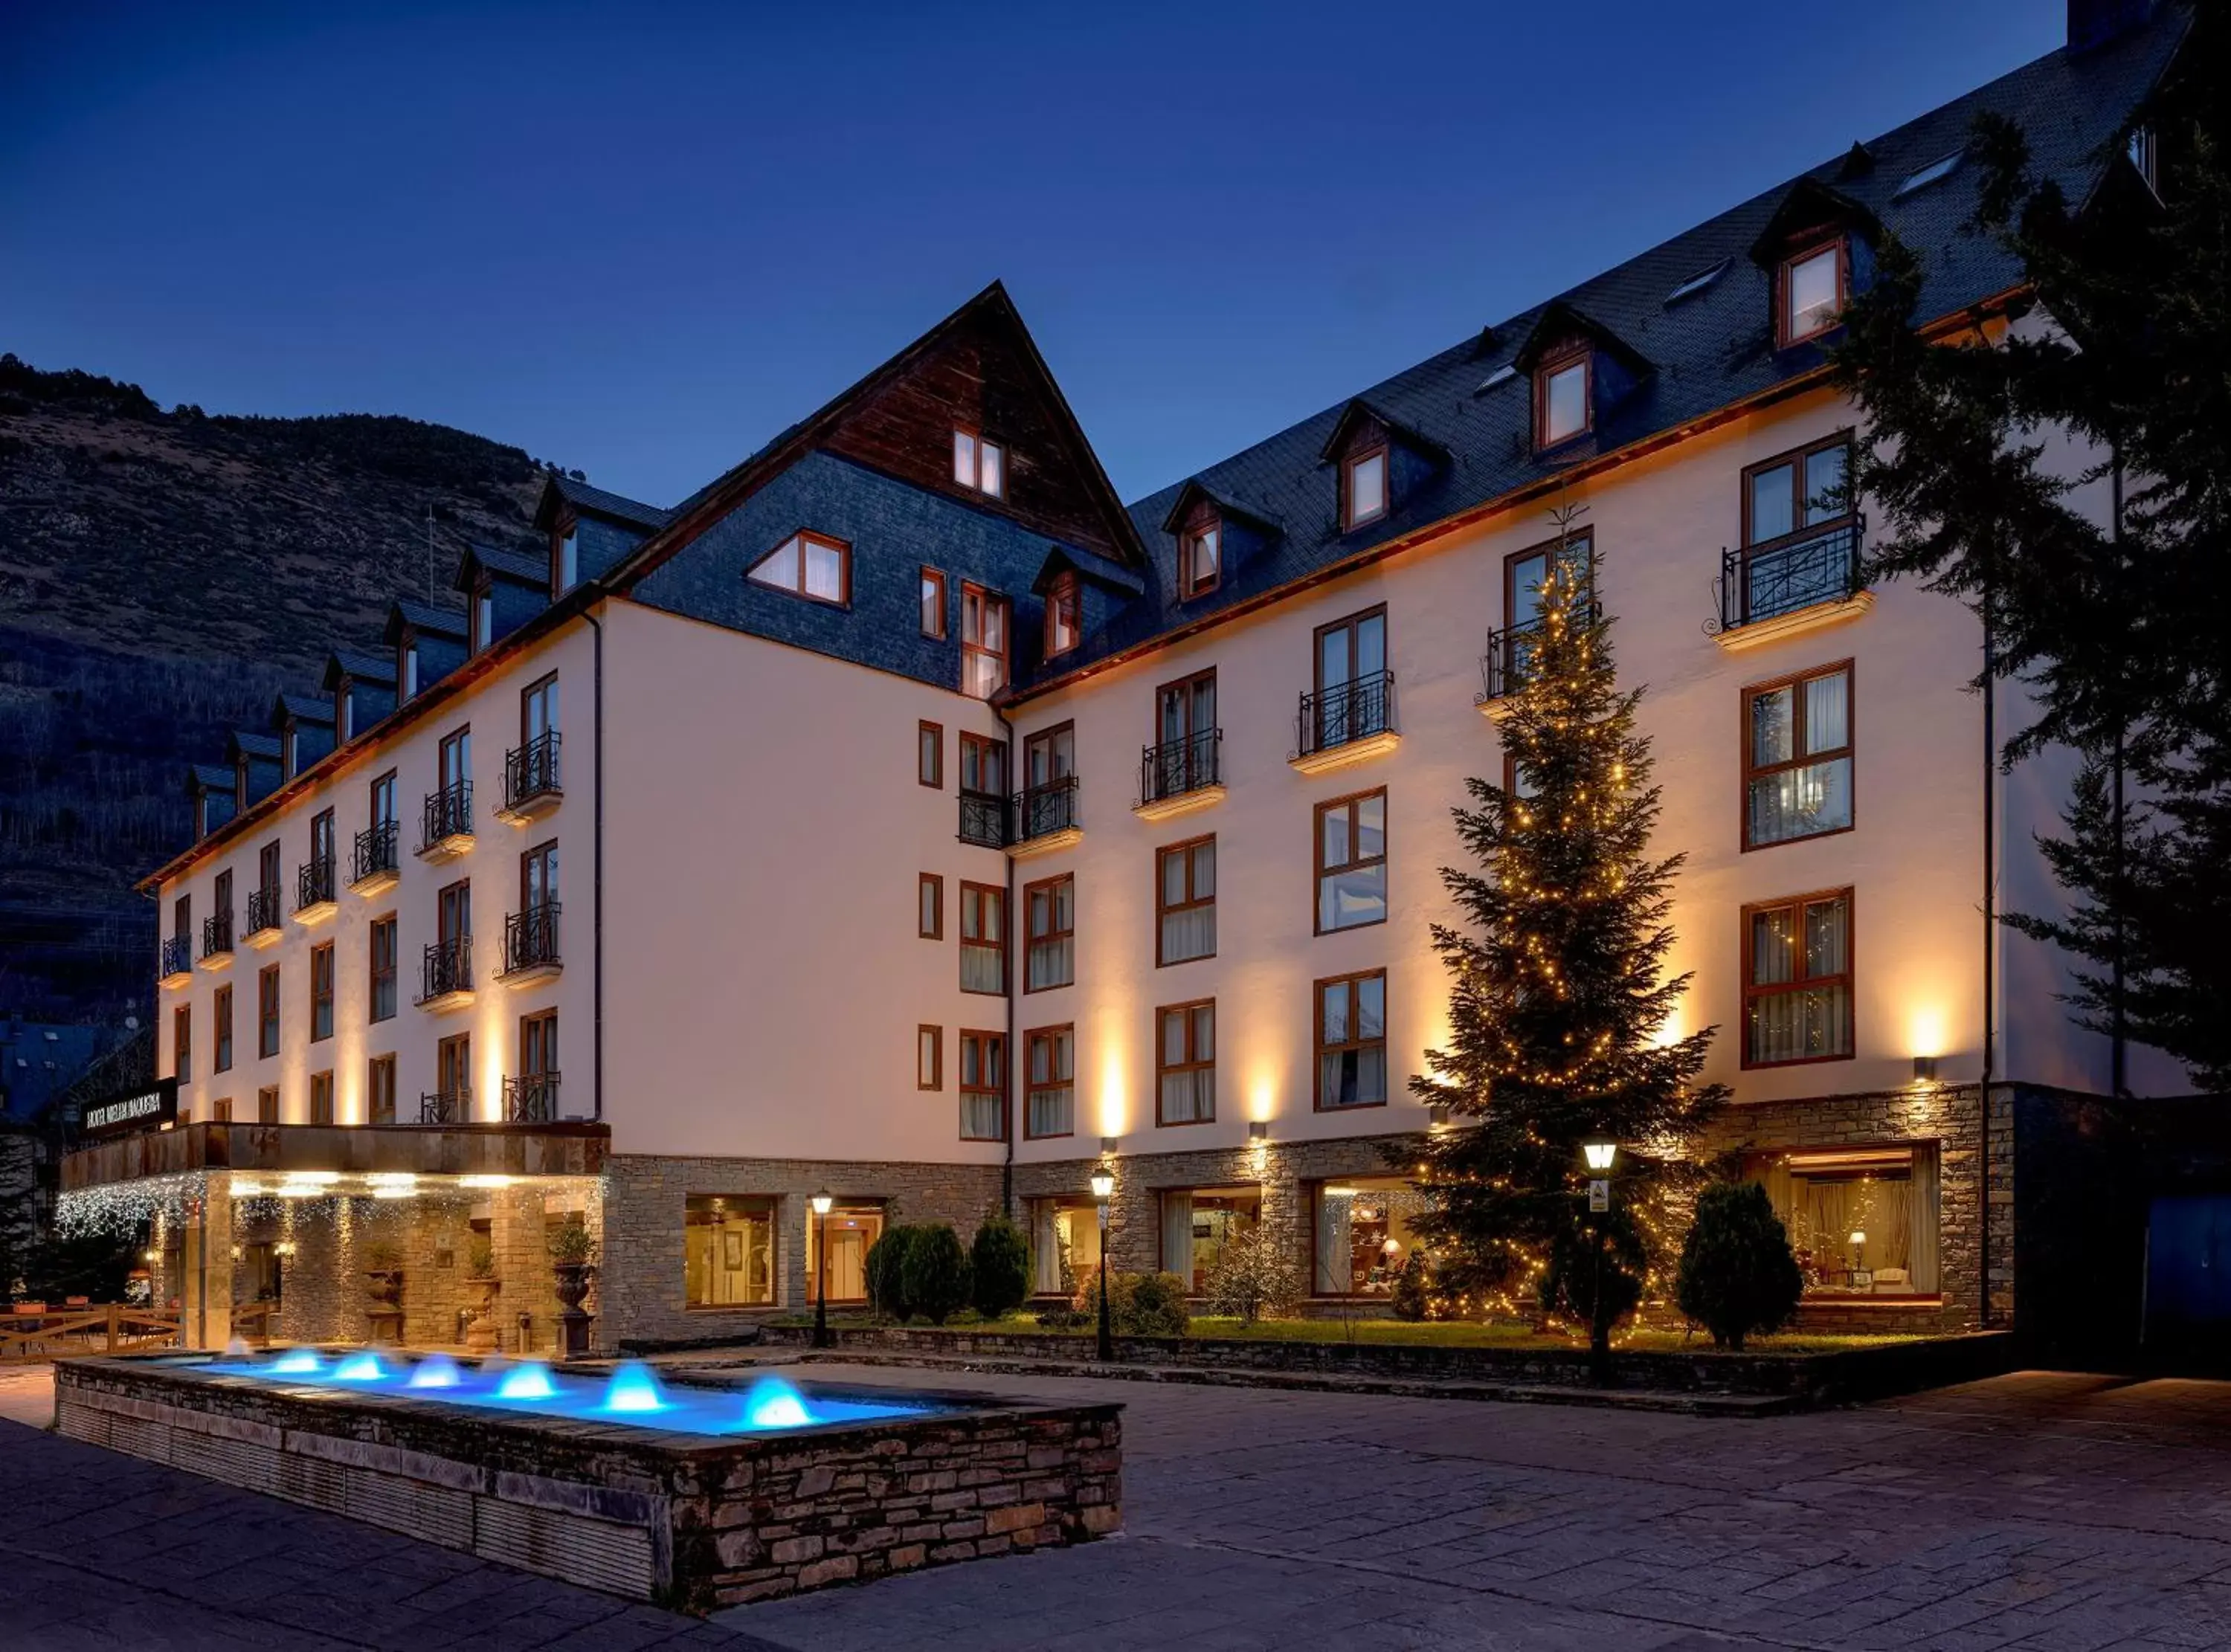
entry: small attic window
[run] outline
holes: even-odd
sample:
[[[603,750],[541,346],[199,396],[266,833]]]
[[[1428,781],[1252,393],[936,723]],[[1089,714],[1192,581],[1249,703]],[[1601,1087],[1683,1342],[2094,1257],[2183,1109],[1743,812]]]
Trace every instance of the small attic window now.
[[[2149,187],[2158,193],[2157,139],[2150,126],[2140,126],[2131,130],[2126,147],[2126,153],[2131,164]]]
[[[847,606],[850,597],[849,576],[850,546],[844,542],[803,530],[763,557],[747,573],[750,582],[831,605]]]
[[[958,484],[995,498],[1005,498],[1005,453],[1002,446],[986,439],[976,432],[956,429],[953,435],[953,456],[954,479]]]
[[[1845,305],[1846,292],[1846,247],[1840,236],[1825,244],[1816,245],[1782,261],[1779,272],[1778,332],[1780,347],[1788,347],[1819,336],[1834,326]]]
[[[402,634],[398,645],[397,681],[398,703],[411,700],[419,691],[419,655],[414,631],[406,628]]]
[[[1081,586],[1075,571],[1064,571],[1057,577],[1047,590],[1045,614],[1045,652],[1049,660],[1075,649],[1082,641]]]
[[[1669,293],[1663,302],[1665,307],[1670,307],[1700,293],[1716,283],[1730,266],[1730,259],[1723,258],[1710,267],[1685,279]]]
[[[1199,516],[1180,536],[1179,555],[1180,596],[1187,599],[1212,591],[1219,584],[1221,566],[1221,523],[1213,513]]]
[[[1892,200],[1901,199],[1943,179],[1957,169],[1964,155],[1964,150],[1956,150],[1909,174],[1892,194]]]
[[[579,581],[579,538],[577,519],[568,516],[555,526],[553,535],[552,593],[553,599],[571,590]]]
[[[1536,448],[1543,449],[1586,433],[1592,425],[1592,353],[1584,348],[1547,359],[1535,370]]]
[[[353,738],[354,733],[352,678],[344,673],[336,679],[334,700],[337,743],[345,744]]]
[[[1384,515],[1387,508],[1387,448],[1382,445],[1347,459],[1342,467],[1343,530],[1352,529]]]
[[[493,584],[490,577],[483,575],[476,584],[472,597],[469,616],[469,652],[476,655],[488,647],[493,639],[494,610]]]

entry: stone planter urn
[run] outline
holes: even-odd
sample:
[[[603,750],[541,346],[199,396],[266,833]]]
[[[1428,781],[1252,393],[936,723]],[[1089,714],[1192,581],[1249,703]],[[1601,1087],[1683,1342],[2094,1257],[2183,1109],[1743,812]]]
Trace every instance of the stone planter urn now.
[[[501,1287],[501,1281],[491,1275],[471,1277],[468,1282],[475,1298],[469,1310],[469,1320],[465,1332],[465,1346],[469,1352],[486,1354],[495,1351],[499,1344],[495,1302]]]
[[[399,1344],[402,1340],[403,1311],[400,1301],[404,1276],[399,1256],[375,1248],[369,1255],[364,1273],[369,1300],[367,1307],[368,1340],[375,1344]]]
[[[584,1311],[581,1305],[588,1291],[592,1264],[584,1262],[553,1262],[555,1294],[561,1307],[559,1357],[569,1359],[585,1357],[589,1350],[589,1335],[592,1316]]]

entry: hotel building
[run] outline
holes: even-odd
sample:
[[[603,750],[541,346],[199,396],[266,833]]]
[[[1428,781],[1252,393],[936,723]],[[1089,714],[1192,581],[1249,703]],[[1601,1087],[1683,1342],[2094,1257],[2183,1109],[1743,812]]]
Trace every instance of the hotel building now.
[[[1891,235],[1925,255],[1928,335],[1971,346],[2041,325],[2005,254],[1963,231],[1978,179],[1963,149],[1979,111],[2013,116],[2073,199],[2141,177],[2148,151],[2112,141],[2175,51],[2182,14],[2074,5],[2076,41],[1138,501],[1120,501],[1006,292],[995,285],[690,498],[662,509],[553,475],[528,544],[473,550],[443,604],[404,600],[190,780],[197,836],[144,886],[160,903],[159,1069],[178,1081],[175,1125],[89,1145],[65,1167],[74,1197],[143,1197],[162,1215],[164,1279],[202,1342],[253,1320],[288,1337],[360,1336],[371,1247],[398,1247],[410,1339],[457,1340],[460,1310],[492,1295],[504,1345],[547,1345],[554,1325],[546,1229],[579,1220],[600,1241],[599,1342],[718,1339],[751,1315],[804,1307],[862,1297],[863,1252],[885,1223],[1016,1212],[1047,1292],[1099,1255],[1088,1176],[1110,1166],[1115,1262],[1202,1281],[1232,1235],[1257,1223],[1279,1236],[1318,1304],[1384,1302],[1417,1205],[1387,1149],[1445,1126],[1408,1087],[1446,1032],[1447,982],[1430,945],[1466,777],[1505,775],[1497,716],[1516,681],[1562,505],[1589,554],[1665,792],[1658,849],[1687,855],[1675,889],[1683,1029],[1718,1028],[1709,1071],[1735,1094],[1704,1152],[1735,1154],[1769,1190],[1805,1257],[1808,1323],[1892,1328],[1976,1326],[2012,1300],[2010,1095],[2019,1085],[2104,1090],[2109,1050],[2066,1020],[2065,960],[1984,918],[2059,900],[2033,836],[2053,829],[2073,765],[2051,752],[2002,775],[1988,762],[1976,617],[1911,584],[1862,584],[1866,513],[1835,503],[1858,429],[1822,353]],[[2175,1089],[2176,1074],[2137,1051],[2133,1082]]]

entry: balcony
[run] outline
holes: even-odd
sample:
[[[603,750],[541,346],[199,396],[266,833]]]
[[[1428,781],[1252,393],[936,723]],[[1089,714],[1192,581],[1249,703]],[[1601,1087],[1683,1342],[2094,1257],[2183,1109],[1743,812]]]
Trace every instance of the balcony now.
[[[1018,792],[1012,800],[1013,830],[1008,850],[1012,858],[1019,860],[1055,852],[1074,846],[1083,836],[1077,812],[1078,779],[1073,774]]]
[[[298,923],[312,926],[332,917],[336,909],[336,867],[332,858],[306,861],[298,869],[297,888],[294,915]]]
[[[1491,631],[1486,652],[1480,660],[1484,689],[1476,700],[1476,707],[1491,720],[1499,721],[1510,708],[1510,698],[1525,686],[1526,674],[1542,623],[1539,617],[1523,625]],[[1600,617],[1600,605],[1590,603],[1586,622],[1593,626]]]
[[[395,886],[399,880],[399,823],[391,820],[376,823],[358,833],[354,839],[350,887],[352,892],[364,895],[376,895]]]
[[[1861,616],[1872,608],[1873,599],[1860,581],[1864,519],[1853,519],[1826,527],[1812,529],[1764,545],[1722,552],[1716,640],[1723,650],[1739,651]]]
[[[456,858],[472,849],[475,841],[472,823],[472,782],[462,779],[425,797],[423,812],[421,844],[416,852],[420,859],[436,864]]]
[[[536,1124],[554,1122],[558,1120],[560,1075],[556,1070],[505,1077],[503,1117],[506,1124]]]
[[[193,941],[191,934],[180,933],[162,941],[159,947],[158,977],[159,984],[166,989],[184,986],[191,979]]]
[[[559,903],[550,901],[507,915],[503,964],[499,978],[514,987],[558,975],[561,967],[559,943]]]
[[[1009,799],[1006,796],[961,790],[959,797],[959,838],[962,842],[991,849],[1006,849],[1011,841]]]
[[[414,1001],[417,1006],[432,1013],[442,1013],[470,1004],[474,997],[470,936],[460,936],[427,945],[423,958],[421,990]]]
[[[424,1093],[421,1096],[418,1122],[421,1126],[456,1126],[471,1123],[471,1093],[469,1087]]]
[[[505,765],[505,791],[502,806],[495,811],[498,818],[510,824],[523,824],[556,809],[563,797],[559,779],[560,734],[553,729],[507,752]]]
[[[1400,743],[1396,726],[1394,673],[1384,670],[1299,697],[1297,751],[1289,762],[1298,772],[1311,776],[1357,763],[1394,750]]]
[[[275,887],[256,888],[248,895],[242,939],[247,945],[259,950],[275,944],[281,936],[280,890]]]
[[[1142,749],[1140,800],[1133,810],[1142,821],[1155,822],[1213,805],[1226,795],[1220,768],[1221,730],[1214,729]]]
[[[218,971],[230,965],[234,948],[233,920],[230,911],[210,916],[203,921],[199,964],[204,970]]]

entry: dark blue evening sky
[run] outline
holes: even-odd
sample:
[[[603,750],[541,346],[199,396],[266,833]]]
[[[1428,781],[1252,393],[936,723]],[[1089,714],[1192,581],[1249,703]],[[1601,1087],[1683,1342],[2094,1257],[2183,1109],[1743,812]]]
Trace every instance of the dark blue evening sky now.
[[[977,5],[123,5],[18,0],[0,6],[0,350],[138,381],[158,399],[236,412],[395,411],[517,443],[626,494],[670,503],[858,376],[995,277],[1005,278],[1123,495],[1133,498],[1248,443],[1775,182],[2059,45],[2061,0],[1886,0],[1823,10],[1773,0],[1507,4]]]

